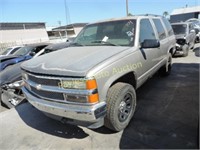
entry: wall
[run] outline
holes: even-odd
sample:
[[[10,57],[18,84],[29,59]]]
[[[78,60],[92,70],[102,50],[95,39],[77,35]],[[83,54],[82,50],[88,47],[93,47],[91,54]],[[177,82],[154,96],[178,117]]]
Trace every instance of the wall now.
[[[24,30],[0,30],[0,48],[9,46],[20,45],[32,43],[37,43],[49,41],[49,39],[47,33],[45,29],[26,29]]]

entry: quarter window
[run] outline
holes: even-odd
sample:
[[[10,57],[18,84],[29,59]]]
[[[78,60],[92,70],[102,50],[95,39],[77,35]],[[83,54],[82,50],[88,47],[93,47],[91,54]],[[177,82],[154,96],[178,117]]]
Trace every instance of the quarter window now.
[[[174,34],[172,27],[169,22],[166,18],[164,18],[162,19],[167,29],[168,34],[169,36]]]
[[[160,20],[158,19],[153,19],[153,21],[156,27],[159,37],[160,41],[161,40],[166,38],[166,34],[163,26]]]
[[[142,19],[140,22],[140,35],[139,42],[141,43],[146,39],[156,39],[154,31],[152,26],[149,20],[150,19]]]

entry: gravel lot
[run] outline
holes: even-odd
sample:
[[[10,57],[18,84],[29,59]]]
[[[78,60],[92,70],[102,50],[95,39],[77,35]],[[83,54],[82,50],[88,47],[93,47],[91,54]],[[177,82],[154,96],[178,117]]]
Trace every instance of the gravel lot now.
[[[138,100],[136,112],[128,127],[123,131],[118,133],[114,133],[104,127],[94,130],[89,129],[82,127],[63,124],[47,117],[33,107],[28,103],[23,104],[15,108],[8,110],[2,107],[0,109],[0,148],[4,150],[17,149],[109,149],[115,149],[156,148],[161,148],[165,149],[170,148],[188,149],[193,148],[198,148],[197,139],[199,115],[199,68],[200,60],[193,51],[190,51],[189,56],[173,58],[173,66],[172,73],[169,77],[163,78],[156,75],[152,78],[139,89],[137,91]],[[200,44],[196,46],[196,50],[200,50]]]

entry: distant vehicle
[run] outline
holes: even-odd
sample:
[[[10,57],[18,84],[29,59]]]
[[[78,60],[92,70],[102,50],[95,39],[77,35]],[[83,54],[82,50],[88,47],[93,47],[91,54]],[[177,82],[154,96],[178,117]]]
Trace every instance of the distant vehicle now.
[[[0,54],[0,56],[6,56],[10,55],[14,53],[23,46],[13,46],[15,47],[10,47],[6,49],[3,53]]]
[[[200,20],[195,18],[193,18],[186,21],[187,22],[191,22],[195,30],[196,34],[196,40],[194,41],[199,42],[200,42]]]
[[[176,50],[174,55],[179,56],[184,56],[184,57],[188,55],[189,49],[192,49],[193,48],[195,44],[196,34],[194,29],[192,25],[192,23],[186,22],[180,22],[178,23],[173,23],[171,24],[174,31],[174,33],[176,37]]]
[[[0,72],[0,85],[2,89],[1,97],[0,97],[2,101],[7,107],[11,108],[23,102],[24,98],[23,94],[21,90],[21,71],[20,67],[22,63],[23,62],[21,62],[14,65],[12,65]],[[71,43],[64,42],[62,43],[52,44],[39,51],[33,58],[58,50],[65,48],[67,48],[70,44]]]
[[[70,42],[64,42],[60,43],[52,44],[46,47],[37,53],[33,58],[37,57],[41,55],[45,54],[58,50],[69,47],[70,46]]]
[[[46,44],[42,43],[44,44],[39,43],[41,44],[34,44],[22,47],[16,51],[13,55],[4,56],[0,57],[0,71],[1,71],[7,67],[7,66],[15,64],[32,58],[35,54],[45,47],[49,45],[50,44],[44,43]]]

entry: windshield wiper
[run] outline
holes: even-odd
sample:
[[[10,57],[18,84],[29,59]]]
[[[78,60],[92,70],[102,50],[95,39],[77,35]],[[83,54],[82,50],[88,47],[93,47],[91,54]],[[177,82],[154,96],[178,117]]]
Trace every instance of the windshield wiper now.
[[[93,43],[98,43],[104,45],[116,46],[118,46],[114,44],[109,42],[98,40],[90,42]]]
[[[85,46],[83,45],[79,43],[78,43],[74,42],[76,43],[71,43],[70,46]]]

